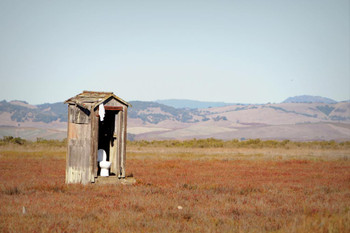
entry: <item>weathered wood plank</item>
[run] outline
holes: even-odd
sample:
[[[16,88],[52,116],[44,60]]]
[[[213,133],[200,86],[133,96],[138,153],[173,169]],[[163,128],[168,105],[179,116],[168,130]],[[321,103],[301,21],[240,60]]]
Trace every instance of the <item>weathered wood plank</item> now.
[[[97,177],[98,167],[97,161],[98,141],[98,128],[99,124],[98,123],[98,118],[95,114],[91,114],[91,139],[90,143],[91,143],[90,163],[90,181],[93,182],[95,181],[95,177]]]
[[[69,160],[71,156],[70,151],[69,145],[70,139],[69,133],[70,129],[70,127],[69,123],[71,122],[71,117],[72,119],[70,109],[71,109],[71,105],[69,103],[68,108],[68,124],[67,128],[68,126],[67,133],[67,143],[66,160],[66,170],[65,179],[65,183],[70,183],[69,180],[70,178],[68,172],[69,164]]]
[[[122,112],[119,112],[118,115],[118,120],[117,131],[118,135],[117,142],[117,169],[118,173],[117,174],[119,178],[121,175],[121,165],[122,149],[121,144],[122,146],[122,124],[123,116]]]
[[[114,122],[113,137],[110,149],[110,157],[111,167],[110,169],[111,173],[118,174],[117,162],[118,151],[117,153],[118,147],[118,112],[116,112],[116,113],[114,116]]]
[[[123,106],[124,110],[122,113],[123,117],[123,123],[121,143],[122,143],[121,148],[122,146],[121,161],[121,177],[124,178],[125,178],[125,172],[126,156],[126,152],[127,134],[127,106]]]
[[[124,105],[122,103],[117,100],[113,98],[109,98],[108,100],[104,101],[105,108],[106,107],[112,106],[116,106],[123,107]]]
[[[91,173],[89,168],[90,166],[90,154],[91,150],[90,146],[91,138],[91,128],[89,124],[80,124],[68,123],[69,130],[68,135],[69,135],[68,142],[68,160],[66,178],[66,183],[81,183],[85,184],[90,182]]]
[[[120,179],[116,176],[110,176],[108,177],[98,177],[96,180],[96,184],[103,185],[107,184],[108,185],[114,184],[117,185],[134,185],[136,183],[136,179],[132,177],[128,177],[121,179]]]
[[[90,111],[81,107],[78,105],[71,105],[71,109],[70,112],[72,116],[71,122],[73,123],[82,124],[88,124],[89,122]]]
[[[105,110],[118,111],[122,111],[123,109],[123,107],[121,106],[105,106],[105,108],[104,106]]]

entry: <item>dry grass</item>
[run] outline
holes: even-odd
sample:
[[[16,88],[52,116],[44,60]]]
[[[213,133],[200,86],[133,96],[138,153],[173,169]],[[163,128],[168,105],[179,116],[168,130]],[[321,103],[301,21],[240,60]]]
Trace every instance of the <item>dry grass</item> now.
[[[293,149],[279,148],[209,148],[183,148],[149,147],[128,146],[128,157],[138,159],[172,159],[201,160],[255,160],[298,160],[329,161],[333,160],[340,161],[338,160],[345,161],[350,160],[350,149],[323,149],[297,148]]]
[[[197,232],[350,232],[350,152],[346,149],[332,149],[240,148],[177,148],[132,146],[128,148],[127,173],[133,174],[138,182],[132,186],[65,185],[65,147],[36,147],[10,146],[0,146],[0,232]]]

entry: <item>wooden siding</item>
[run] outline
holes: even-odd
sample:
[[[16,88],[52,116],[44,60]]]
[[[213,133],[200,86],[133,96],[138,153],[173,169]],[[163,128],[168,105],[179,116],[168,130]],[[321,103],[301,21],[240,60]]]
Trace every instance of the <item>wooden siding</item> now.
[[[126,156],[126,152],[127,134],[127,106],[122,107],[124,108],[122,121],[122,125],[121,130],[122,128],[121,146],[122,150],[121,155],[121,178],[125,178],[125,172]]]
[[[67,143],[66,160],[66,168],[65,183],[70,183],[70,179],[68,170],[69,170],[70,165],[69,164],[69,159],[71,155],[72,157],[72,154],[70,154],[70,149]],[[67,135],[67,141],[69,141],[71,137],[70,134],[70,133],[71,127],[70,129],[69,125],[71,121],[71,115],[69,109],[70,111],[70,103],[68,106],[68,118]]]
[[[121,147],[122,143],[122,124],[122,112],[119,112],[117,116],[118,116],[117,123],[117,146],[118,144],[117,153],[117,172],[116,174],[119,178],[121,174],[121,163],[122,151]]]
[[[112,98],[110,98],[105,101],[104,100],[104,105],[107,106],[119,106],[121,107],[126,106],[117,100],[111,97]]]
[[[91,113],[91,144],[90,163],[90,181],[94,183],[95,179],[98,175],[97,152],[98,154],[98,145],[99,119],[96,115],[95,111],[92,115]]]
[[[67,101],[68,105],[68,124],[67,137],[68,141],[66,163],[66,183],[80,183],[85,184],[95,182],[98,175],[97,152],[101,142],[99,142],[99,117],[98,112],[99,106],[94,102],[88,101],[84,102],[85,94],[87,95],[91,93],[85,93],[79,100],[84,101],[80,104],[74,103],[78,101],[73,98]],[[127,113],[128,105],[115,98],[114,95],[102,101],[106,110],[106,114],[115,114],[113,119],[109,118],[112,122],[107,124],[114,128],[109,143],[109,160],[111,163],[111,173],[115,173],[118,178],[125,178],[126,145],[127,135]]]
[[[82,108],[78,105],[77,106],[71,105],[70,104],[68,108],[69,110],[70,120],[69,122],[79,124],[87,124],[89,123],[89,119],[90,111],[86,109]]]
[[[90,182],[91,178],[90,167],[90,159],[91,149],[90,145],[91,141],[91,128],[89,124],[82,124],[68,123],[68,127],[69,135],[77,135],[77,138],[68,138],[68,166],[66,172],[66,183],[81,183],[85,184]]]
[[[118,154],[119,143],[118,136],[118,118],[119,112],[116,111],[115,114],[114,125],[113,136],[113,140],[111,141],[110,150],[110,157],[111,167],[110,169],[111,173],[118,174],[118,158],[117,160]]]

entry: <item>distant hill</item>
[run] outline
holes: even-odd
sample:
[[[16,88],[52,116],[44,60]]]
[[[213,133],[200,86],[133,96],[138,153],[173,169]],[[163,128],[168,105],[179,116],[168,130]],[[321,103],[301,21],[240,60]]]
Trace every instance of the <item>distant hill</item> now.
[[[129,115],[128,124],[128,133],[132,134],[135,140],[146,139],[150,140],[157,139],[177,139],[208,138],[212,137],[229,140],[234,138],[239,139],[246,138],[305,140],[350,140],[350,103],[343,102],[334,104],[318,103],[292,103],[270,104],[262,104],[232,105],[220,107],[199,109],[175,109],[175,108],[150,102],[147,103],[139,102],[140,106],[134,105],[129,111],[133,113]]]
[[[36,138],[55,139],[64,139],[67,135],[66,129],[67,127],[67,106],[61,102],[51,104],[31,105],[24,101],[12,101],[8,102],[4,100],[0,102],[0,137],[7,136],[21,137],[30,140],[36,140]]]
[[[183,99],[167,99],[165,100],[156,100],[155,102],[166,105],[171,106],[175,108],[183,108],[198,109],[202,108],[221,107],[230,105],[234,105],[232,103],[218,102],[210,102],[193,100]]]
[[[193,117],[193,112],[196,112],[188,109],[177,109],[171,106],[169,106],[155,102],[137,101],[130,101],[129,103],[133,106],[128,109],[128,116],[131,118],[137,118],[141,120],[145,123],[157,124],[162,121],[169,120],[177,121],[185,123],[192,123],[196,121]]]
[[[284,101],[281,103],[321,103],[334,104],[338,102],[334,100],[329,98],[318,96],[303,95],[299,96],[291,97],[288,98]]]
[[[67,122],[67,106],[61,102],[51,104],[31,105],[24,101],[17,101],[19,100],[7,102],[8,101],[4,100],[0,102],[0,113],[9,113],[12,121],[19,122],[24,122],[28,121],[49,123],[55,121]]]
[[[305,140],[350,140],[350,102],[345,101],[337,103],[328,103],[330,99],[322,97],[299,96],[290,98],[279,104],[228,104],[221,102],[207,102],[184,100],[179,100],[176,105],[170,106],[156,102],[136,101],[129,101],[133,105],[128,110],[128,129],[129,139],[145,139],[149,140],[158,139],[186,139],[199,138],[240,139],[246,138]],[[53,139],[61,139],[67,137],[67,105],[61,102],[51,104],[31,105],[24,101],[10,101],[2,100],[0,104],[0,136],[18,136],[28,139],[34,140],[39,137]],[[215,107],[215,103],[220,106]]]

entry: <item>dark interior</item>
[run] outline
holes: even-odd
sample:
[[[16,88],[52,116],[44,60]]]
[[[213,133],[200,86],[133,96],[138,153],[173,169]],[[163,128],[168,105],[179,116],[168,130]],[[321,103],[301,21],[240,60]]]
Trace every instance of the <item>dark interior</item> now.
[[[110,144],[114,142],[113,137],[115,125],[115,111],[105,111],[105,116],[103,121],[99,121],[99,125],[98,144],[98,149],[103,149],[106,151],[107,155],[107,161],[110,161],[110,155],[109,157],[110,151]]]

